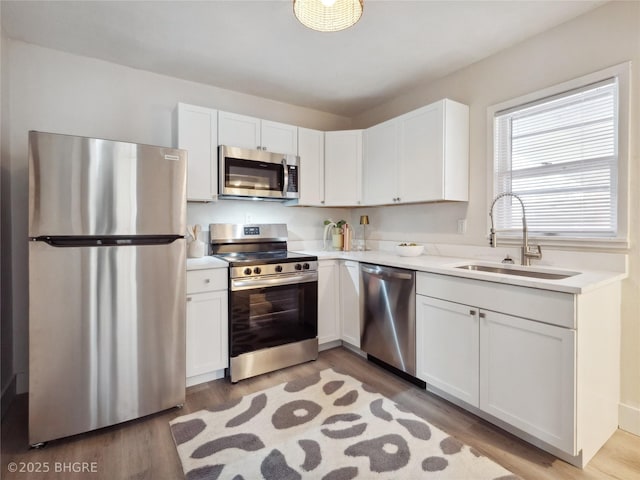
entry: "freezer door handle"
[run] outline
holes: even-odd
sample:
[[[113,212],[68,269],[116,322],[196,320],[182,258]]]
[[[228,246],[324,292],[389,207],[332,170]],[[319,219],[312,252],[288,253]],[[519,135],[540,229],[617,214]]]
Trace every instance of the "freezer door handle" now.
[[[185,237],[177,235],[142,235],[140,236],[110,236],[106,237],[86,236],[80,236],[76,237],[68,236],[41,236],[30,239],[33,241],[40,241],[54,247],[90,247],[113,246],[132,246],[155,245],[167,245]]]

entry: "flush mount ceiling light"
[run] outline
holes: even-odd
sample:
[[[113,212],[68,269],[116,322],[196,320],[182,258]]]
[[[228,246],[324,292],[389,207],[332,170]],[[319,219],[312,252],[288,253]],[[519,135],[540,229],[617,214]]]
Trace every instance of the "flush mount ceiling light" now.
[[[311,29],[323,32],[333,32],[342,30],[352,26],[360,19],[363,9],[364,0],[293,0],[293,4],[294,14],[302,24]]]

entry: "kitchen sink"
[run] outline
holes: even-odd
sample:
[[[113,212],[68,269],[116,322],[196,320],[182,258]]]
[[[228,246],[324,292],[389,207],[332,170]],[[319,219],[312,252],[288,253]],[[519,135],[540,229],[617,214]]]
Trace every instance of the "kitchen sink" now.
[[[487,272],[494,273],[542,279],[553,280],[558,280],[568,278],[579,274],[579,272],[563,271],[551,271],[531,269],[522,269],[511,267],[480,264],[467,264],[454,267],[456,268],[473,271]]]

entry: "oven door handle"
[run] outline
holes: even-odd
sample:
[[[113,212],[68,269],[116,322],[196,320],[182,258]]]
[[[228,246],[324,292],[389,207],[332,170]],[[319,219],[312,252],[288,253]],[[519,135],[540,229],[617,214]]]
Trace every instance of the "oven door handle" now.
[[[317,282],[318,278],[318,274],[314,270],[314,272],[299,273],[269,277],[264,277],[245,279],[232,279],[230,289],[231,291],[235,291],[285,285],[293,285],[302,283]]]

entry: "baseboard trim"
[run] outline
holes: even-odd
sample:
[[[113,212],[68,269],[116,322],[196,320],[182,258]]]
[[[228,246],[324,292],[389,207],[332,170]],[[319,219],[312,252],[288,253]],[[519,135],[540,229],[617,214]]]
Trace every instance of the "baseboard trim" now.
[[[640,436],[640,408],[631,406],[626,404],[620,403],[619,406],[619,428],[633,434]]]
[[[15,397],[16,395],[16,375],[14,374],[4,387],[2,390],[0,401],[0,418],[4,418],[4,416],[8,410],[10,405]]]

